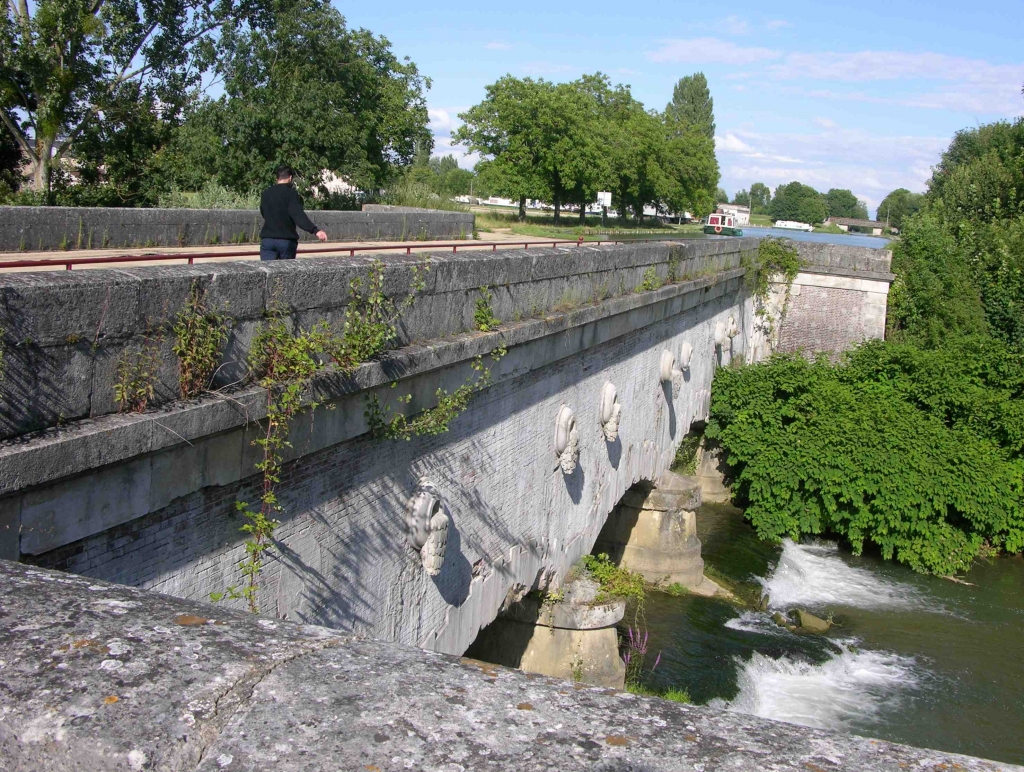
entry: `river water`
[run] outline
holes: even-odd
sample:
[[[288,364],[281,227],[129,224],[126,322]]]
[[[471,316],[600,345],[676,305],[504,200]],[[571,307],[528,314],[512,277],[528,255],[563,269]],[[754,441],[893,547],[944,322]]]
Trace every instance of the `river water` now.
[[[768,611],[747,611],[717,599],[650,593],[644,613],[650,636],[648,660],[661,651],[660,664],[646,679],[652,688],[686,688],[695,702],[808,726],[850,731],[859,734],[1014,763],[1024,763],[1024,560],[1015,557],[979,562],[967,577],[974,587],[916,574],[905,568],[872,556],[856,557],[828,542],[774,545],[760,541],[737,509],[722,505],[704,505],[697,516],[705,563],[721,576],[763,589],[771,599]],[[800,607],[824,617],[831,613],[836,624],[826,636],[797,635],[775,625],[769,614]]]

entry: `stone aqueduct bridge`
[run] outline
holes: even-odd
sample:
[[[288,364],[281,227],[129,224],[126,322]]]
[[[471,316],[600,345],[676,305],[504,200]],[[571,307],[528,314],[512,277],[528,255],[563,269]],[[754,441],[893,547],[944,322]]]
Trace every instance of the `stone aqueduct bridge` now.
[[[0,389],[0,571],[0,757],[12,771],[178,770],[551,770],[667,772],[686,770],[999,770],[1010,766],[658,700],[444,655],[463,652],[511,595],[560,584],[573,562],[616,531],[602,528],[621,500],[657,520],[680,480],[664,474],[692,419],[705,415],[713,370],[733,358],[758,359],[768,348],[743,284],[742,252],[757,248],[753,239],[435,257],[424,294],[404,317],[400,349],[345,378],[326,372],[313,385],[325,406],[293,422],[291,456],[279,488],[284,512],[260,592],[261,618],[202,600],[239,580],[237,565],[244,552],[234,501],[257,497],[255,438],[265,413],[265,395],[250,386],[230,387],[268,305],[287,311],[296,327],[343,317],[350,279],[370,271],[368,261],[347,259],[5,276],[0,283],[5,372]],[[141,415],[116,415],[112,398],[117,359],[181,309],[195,281],[234,320],[215,394],[187,404],[174,402],[177,375],[167,340],[150,340],[163,354],[156,394],[167,404]],[[780,337],[781,347],[836,347],[881,333],[888,264],[884,253],[809,250]],[[472,361],[501,344],[509,351],[493,369],[493,381],[443,435],[396,442],[369,439],[363,411],[367,395],[413,394],[410,411],[431,407],[437,388],[454,389],[473,374]],[[492,288],[496,315],[508,321],[493,333],[473,332],[473,307],[483,284]],[[409,286],[412,259],[388,264],[385,288],[400,296]],[[438,500],[449,518],[443,563],[440,527],[421,534],[416,514],[432,514]],[[634,291],[651,272],[679,280],[653,291]],[[691,518],[663,518],[671,544]]]
[[[769,348],[744,283],[743,253],[757,249],[752,238],[434,256],[425,289],[402,319],[400,348],[347,377],[324,371],[312,386],[324,404],[292,422],[290,457],[278,489],[284,513],[258,594],[261,610],[269,615],[447,653],[462,654],[510,595],[559,585],[572,565],[592,550],[608,516],[631,487],[657,484],[693,420],[705,417],[714,370],[734,358],[757,360]],[[256,438],[265,415],[265,393],[236,383],[252,336],[269,308],[283,309],[297,328],[343,318],[351,280],[370,271],[369,260],[330,258],[289,262],[8,275],[0,279],[0,322],[5,338],[5,372],[0,395],[0,557],[193,600],[240,583],[238,564],[245,552],[235,501],[259,499]],[[809,267],[798,277],[780,339],[783,347],[837,348],[882,333],[889,253],[800,244]],[[176,367],[169,340],[152,334],[179,311],[196,281],[205,288],[207,300],[231,317],[232,329],[217,383],[223,390],[194,401],[175,403]],[[493,384],[477,395],[445,434],[402,442],[370,438],[364,410],[367,397],[411,394],[410,413],[433,406],[438,388],[452,390],[474,375],[473,360],[502,345],[509,351],[492,369]],[[147,339],[162,351],[156,394],[166,404],[143,414],[116,415],[113,394],[118,357]],[[440,570],[410,546],[407,518],[436,499],[450,520]],[[491,287],[494,313],[506,322],[496,332],[475,332],[472,314],[482,286]],[[422,256],[389,261],[385,291],[402,296]],[[652,273],[674,282],[650,291],[637,290]],[[620,410],[616,437],[607,421]],[[438,546],[436,528],[425,551]]]

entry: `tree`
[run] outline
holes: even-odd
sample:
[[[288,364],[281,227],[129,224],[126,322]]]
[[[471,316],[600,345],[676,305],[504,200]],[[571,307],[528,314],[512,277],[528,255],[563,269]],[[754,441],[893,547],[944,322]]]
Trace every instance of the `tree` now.
[[[13,0],[6,4],[0,27],[0,123],[17,142],[30,167],[33,189],[51,196],[51,169],[60,163],[83,133],[105,119],[105,113],[122,94],[126,84],[133,84],[141,100],[159,105],[165,120],[177,115],[202,77],[216,61],[216,35],[226,26],[258,25],[267,21],[268,0],[177,0],[173,3],[148,0]]]
[[[913,193],[903,187],[893,191],[884,198],[878,206],[876,215],[876,219],[886,222],[898,229],[902,229],[907,219],[918,212],[923,207],[925,200],[924,194]]]
[[[8,195],[15,192],[19,189],[21,182],[20,168],[22,161],[22,153],[19,145],[11,135],[0,132],[0,201]]]
[[[464,122],[453,134],[453,141],[487,157],[486,176],[490,191],[519,201],[519,219],[526,220],[526,198],[547,198],[550,194],[540,171],[543,135],[541,127],[541,116],[544,92],[550,89],[552,85],[542,80],[522,79],[506,76],[486,87],[486,99],[458,116]]]
[[[949,147],[934,170],[928,185],[927,199],[947,210],[950,218],[988,222],[1024,213],[1024,119],[1018,119],[1012,123],[1002,121],[957,132]]]
[[[732,204],[733,203],[737,205],[749,207],[751,201],[749,192],[745,189],[742,189],[735,194]]]
[[[613,88],[608,78],[599,73],[582,77],[578,83],[580,90],[597,105],[598,123],[593,127],[604,150],[603,169],[600,187],[611,191],[616,206],[623,218],[628,210],[632,210],[638,222],[642,222],[644,209],[648,204],[656,205],[664,186],[664,173],[662,162],[665,151],[666,134],[660,116],[646,111],[641,103],[634,99],[628,86],[619,85]],[[581,223],[585,217],[581,210]]]
[[[718,187],[717,186],[715,194],[716,200],[719,203],[729,203],[729,196],[727,192],[724,188]]]
[[[272,168],[286,162],[294,168],[302,192],[318,192],[326,170],[365,190],[381,189],[394,175],[394,168],[411,164],[415,158],[428,159],[431,143],[423,89],[428,85],[411,62],[396,59],[387,40],[364,30],[349,31],[341,14],[323,0],[300,0],[289,4],[266,30],[236,27],[225,28],[220,45],[222,55],[218,67],[224,76],[224,96],[204,102],[189,116],[177,138],[171,161],[177,181],[187,183],[192,169],[214,174],[223,185],[242,193],[268,183]]]
[[[662,164],[664,172],[663,180],[664,188],[659,198],[670,212],[679,213],[688,212],[695,217],[701,218],[714,211],[717,206],[715,193],[720,174],[713,141],[706,134],[691,127],[680,126],[677,120],[666,114],[664,120],[667,137]]]
[[[824,196],[827,213],[828,217],[836,217],[868,220],[868,216],[865,204],[857,199],[850,190],[832,188]]]
[[[701,71],[693,75],[681,78],[674,87],[672,100],[666,105],[665,114],[680,125],[692,127],[713,141],[715,134],[715,123],[712,99],[705,75]]]
[[[752,213],[767,213],[771,202],[771,190],[761,182],[757,182],[751,185],[749,193]]]
[[[791,220],[813,224],[823,222],[826,216],[826,205],[823,196],[811,187],[797,182],[792,182],[786,185],[780,185],[777,189],[769,207],[769,212],[773,220]]]

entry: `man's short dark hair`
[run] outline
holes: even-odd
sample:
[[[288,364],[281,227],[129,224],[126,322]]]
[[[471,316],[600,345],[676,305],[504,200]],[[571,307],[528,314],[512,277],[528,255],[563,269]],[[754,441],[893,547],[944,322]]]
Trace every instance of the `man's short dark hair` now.
[[[294,170],[288,165],[280,165],[275,170],[276,179],[280,181],[294,176]]]

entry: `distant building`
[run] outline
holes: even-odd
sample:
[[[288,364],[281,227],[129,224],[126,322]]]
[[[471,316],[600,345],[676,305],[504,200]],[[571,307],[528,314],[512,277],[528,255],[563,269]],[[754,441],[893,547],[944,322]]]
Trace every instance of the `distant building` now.
[[[750,225],[750,208],[746,206],[726,203],[719,203],[717,206],[717,212],[732,215],[737,226]]]

